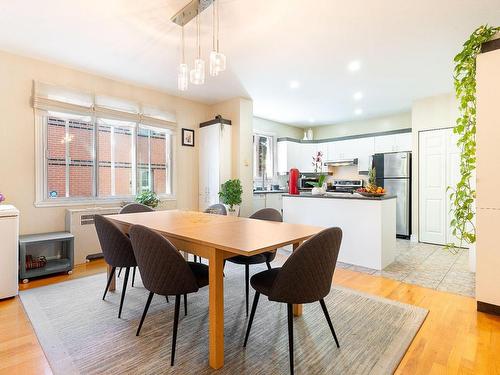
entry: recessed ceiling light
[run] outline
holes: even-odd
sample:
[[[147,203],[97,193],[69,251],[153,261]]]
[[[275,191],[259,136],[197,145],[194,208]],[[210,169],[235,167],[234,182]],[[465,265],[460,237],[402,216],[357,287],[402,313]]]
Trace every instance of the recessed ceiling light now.
[[[349,71],[354,72],[359,70],[361,66],[361,62],[358,60],[354,60],[350,62],[347,67]]]
[[[353,93],[353,99],[357,101],[361,100],[363,97],[363,93],[360,91]]]
[[[355,109],[354,114],[357,115],[361,115],[363,112],[364,111],[360,108],[356,108],[358,109]]]
[[[300,82],[295,80],[293,80],[289,82],[289,87],[292,89],[296,89],[300,87]]]
[[[314,123],[315,121],[315,119],[313,118],[309,118],[308,122],[309,120],[309,123]]]

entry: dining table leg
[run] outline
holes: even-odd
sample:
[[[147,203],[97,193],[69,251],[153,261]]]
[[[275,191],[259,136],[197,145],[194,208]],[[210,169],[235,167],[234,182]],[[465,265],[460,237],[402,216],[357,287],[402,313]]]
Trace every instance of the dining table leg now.
[[[215,249],[210,251],[209,260],[209,365],[214,369],[222,368],[224,364],[224,301],[223,272],[224,258],[223,251]]]
[[[293,308],[292,308],[294,317],[295,316],[301,316],[303,313],[303,305],[301,304],[293,304]],[[293,244],[293,251],[295,251],[301,244],[301,242],[298,242]]]
[[[116,272],[113,276],[113,277],[109,286],[109,287],[108,291],[112,291],[116,290]],[[108,279],[113,267],[109,265],[107,265],[107,279]]]

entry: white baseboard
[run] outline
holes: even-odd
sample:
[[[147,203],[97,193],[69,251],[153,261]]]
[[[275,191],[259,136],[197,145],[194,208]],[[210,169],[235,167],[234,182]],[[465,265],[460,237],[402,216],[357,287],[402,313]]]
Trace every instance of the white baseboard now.
[[[412,234],[410,237],[410,241],[413,242],[419,242],[418,240],[418,236],[416,234]]]

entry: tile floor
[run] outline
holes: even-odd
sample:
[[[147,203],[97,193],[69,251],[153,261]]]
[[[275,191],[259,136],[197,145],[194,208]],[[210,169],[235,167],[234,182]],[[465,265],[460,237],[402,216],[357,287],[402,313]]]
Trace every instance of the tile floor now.
[[[381,271],[338,262],[338,267],[366,273],[380,275],[389,278],[438,290],[474,297],[475,293],[475,274],[469,271],[468,258],[468,250],[460,249],[453,251],[440,246],[421,243],[416,243],[405,240],[397,239],[397,248],[396,261]]]

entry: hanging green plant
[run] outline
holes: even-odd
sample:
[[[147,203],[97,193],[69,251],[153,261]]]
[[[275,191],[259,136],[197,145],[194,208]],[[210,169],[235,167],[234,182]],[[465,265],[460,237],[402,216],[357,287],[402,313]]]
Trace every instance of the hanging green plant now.
[[[500,31],[500,27],[491,27],[486,24],[476,29],[464,44],[462,51],[455,56],[454,83],[457,99],[459,104],[460,116],[457,121],[453,132],[459,136],[457,144],[461,152],[460,157],[460,170],[461,178],[455,187],[447,187],[450,192],[451,208],[453,218],[450,223],[453,235],[461,242],[460,247],[465,243],[473,244],[476,240],[476,229],[474,223],[474,202],[476,195],[475,187],[472,183],[476,166],[476,57],[480,53],[482,44],[492,39],[494,35]]]

